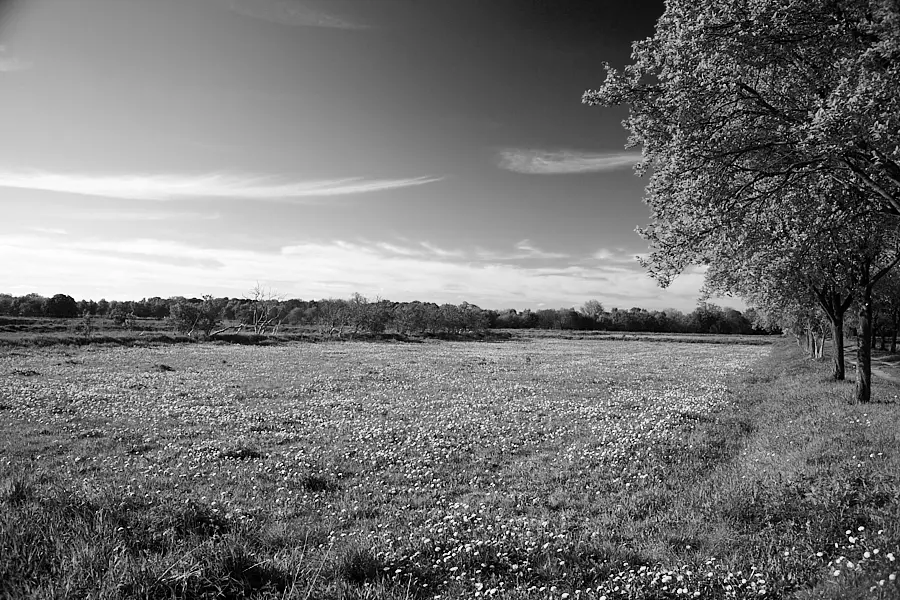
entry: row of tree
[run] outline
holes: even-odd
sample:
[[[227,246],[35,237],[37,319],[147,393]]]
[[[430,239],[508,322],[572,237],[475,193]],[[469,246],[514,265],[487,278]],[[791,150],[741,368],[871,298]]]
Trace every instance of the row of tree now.
[[[689,265],[707,265],[706,291],[739,295],[769,320],[821,341],[821,322],[826,322],[833,345],[833,378],[844,379],[844,322],[848,310],[854,310],[862,340],[857,349],[856,399],[870,401],[872,324],[881,285],[888,291],[896,284],[886,282],[900,256],[900,2],[885,0],[668,0],[651,38],[633,44],[633,63],[620,71],[606,65],[606,80],[599,89],[586,91],[582,100],[591,105],[628,107],[629,146],[640,146],[644,155],[637,173],[650,175],[644,198],[651,210],[651,224],[639,230],[652,247],[646,266],[664,287]],[[882,312],[890,314],[893,306],[882,299]]]
[[[168,316],[173,299],[151,298],[138,301],[76,300],[67,294],[57,294],[51,297],[46,297],[33,293],[22,296],[13,296],[9,294],[0,293],[0,315],[9,316],[37,317],[72,318],[85,314],[123,319],[128,315],[133,315],[138,318],[153,318],[162,319]]]
[[[581,330],[741,334],[769,333],[774,330],[765,324],[757,327],[758,315],[753,309],[745,313],[703,302],[690,314],[678,310],[650,311],[640,308],[605,310],[599,301],[587,301],[581,308],[526,310],[486,310],[465,302],[459,305],[416,302],[397,303],[382,299],[371,300],[358,293],[347,299],[312,300],[286,299],[256,287],[246,298],[152,298],[135,301],[75,300],[68,295],[60,294],[47,298],[34,294],[18,297],[0,293],[0,315],[15,316],[72,318],[81,315],[108,317],[123,327],[139,328],[141,319],[168,319],[179,332],[208,335],[236,331],[263,334],[277,333],[280,327],[302,325],[316,327],[337,335],[365,333],[376,334],[388,331],[423,334],[477,332],[492,328]]]
[[[597,300],[587,301],[580,309],[546,309],[535,311],[526,310],[519,313],[514,310],[500,311],[491,311],[491,327],[502,328],[524,328],[590,330],[631,332],[738,334],[763,334],[777,332],[764,324],[759,326],[756,311],[751,309],[744,313],[731,308],[723,308],[711,303],[701,303],[690,314],[674,309],[667,309],[663,311],[650,311],[636,307],[626,310],[614,308],[607,312]]]

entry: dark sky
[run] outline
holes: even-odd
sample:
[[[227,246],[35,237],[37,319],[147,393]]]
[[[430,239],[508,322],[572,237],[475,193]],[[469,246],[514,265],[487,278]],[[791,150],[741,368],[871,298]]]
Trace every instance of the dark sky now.
[[[624,150],[623,110],[582,106],[581,93],[603,82],[602,63],[627,64],[632,40],[650,36],[663,2],[407,0],[32,0],[6,4],[0,27],[0,72],[3,145],[0,149],[0,254],[0,289],[15,293],[64,291],[83,298],[214,294],[240,296],[257,282],[296,297],[348,296],[354,291],[401,300],[468,301],[488,307],[576,306],[593,297],[610,306],[693,307],[701,276],[688,274],[672,290],[658,291],[632,258],[647,248],[634,231],[649,215],[641,200],[644,182],[632,174],[635,152]]]

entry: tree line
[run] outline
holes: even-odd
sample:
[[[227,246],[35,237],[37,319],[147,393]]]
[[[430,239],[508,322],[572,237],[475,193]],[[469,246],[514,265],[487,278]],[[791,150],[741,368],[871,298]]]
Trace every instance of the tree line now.
[[[649,176],[644,196],[651,212],[650,224],[638,230],[651,246],[645,267],[664,287],[691,265],[706,265],[706,292],[739,296],[774,323],[793,330],[820,357],[825,336],[832,340],[832,373],[835,380],[845,379],[844,339],[847,317],[851,315],[862,340],[857,346],[856,401],[871,400],[871,345],[877,310],[892,319],[895,282],[889,278],[900,259],[900,5],[891,0],[668,0],[650,38],[633,43],[633,63],[620,70],[605,64],[606,77],[600,87],[586,91],[581,99],[589,105],[627,107],[628,146],[643,150],[637,174]]]
[[[506,310],[484,309],[466,302],[456,305],[425,302],[394,302],[379,298],[371,300],[357,292],[347,299],[328,299],[316,300],[284,299],[275,294],[256,289],[244,298],[217,298],[153,297],[134,301],[78,300],[62,293],[47,298],[34,293],[18,297],[0,293],[0,316],[68,318],[89,317],[105,317],[124,328],[140,328],[140,322],[147,319],[166,320],[176,332],[206,336],[225,333],[275,334],[286,326],[307,326],[317,328],[331,335],[396,333],[405,334],[448,334],[479,333],[489,329],[539,329],[677,333],[746,334],[772,333],[781,330],[760,321],[757,311],[752,309],[744,312],[704,302],[688,313],[673,309],[649,311],[641,308],[605,310],[600,302],[592,299],[579,308]]]

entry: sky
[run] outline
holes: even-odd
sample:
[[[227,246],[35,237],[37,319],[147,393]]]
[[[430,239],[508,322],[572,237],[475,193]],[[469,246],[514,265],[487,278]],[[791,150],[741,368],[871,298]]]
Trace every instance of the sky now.
[[[583,0],[0,0],[0,292],[114,299],[204,295],[242,297],[257,285],[289,298],[346,298],[355,292],[396,301],[469,302],[487,308],[576,307],[593,298],[606,307],[691,310],[696,304],[703,274],[692,270],[662,291],[635,260],[649,249],[634,229],[650,219],[642,198],[645,181],[632,172],[640,150],[625,148],[624,109],[583,106],[581,93],[602,83],[604,61],[620,68],[629,62],[631,41],[651,36],[663,0],[631,0],[627,3]]]

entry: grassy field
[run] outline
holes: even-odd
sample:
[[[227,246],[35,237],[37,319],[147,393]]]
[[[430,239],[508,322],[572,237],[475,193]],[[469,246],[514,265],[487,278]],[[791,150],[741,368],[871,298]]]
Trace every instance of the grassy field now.
[[[655,341],[563,340],[550,338],[491,343],[320,343],[254,347],[217,344],[55,347],[9,347],[0,351],[0,596],[47,598],[313,598],[900,598],[896,558],[900,544],[900,411],[894,388],[876,382],[875,395],[887,403],[851,406],[852,384],[827,382],[827,366],[808,362],[784,341],[772,347]]]

